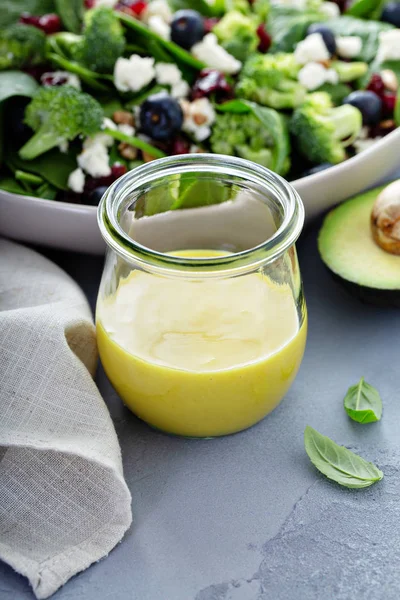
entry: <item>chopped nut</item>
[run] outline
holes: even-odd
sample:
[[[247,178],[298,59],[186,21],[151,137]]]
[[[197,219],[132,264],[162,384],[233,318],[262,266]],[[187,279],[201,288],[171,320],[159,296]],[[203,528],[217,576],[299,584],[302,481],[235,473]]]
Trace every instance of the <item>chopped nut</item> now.
[[[378,196],[375,202],[371,215],[371,228],[373,237],[376,243],[384,250],[392,254],[400,255],[400,178],[386,187]]]
[[[321,60],[317,61],[318,63],[322,65],[326,68],[329,68],[331,64],[331,60],[329,59],[323,59],[325,60]]]
[[[389,69],[384,69],[381,73],[381,77],[384,84],[385,88],[393,92],[396,92],[398,88],[399,84],[396,73],[393,71]]]
[[[190,112],[190,103],[188,100],[184,99],[183,98],[180,102],[180,104],[183,114],[184,118],[186,118],[189,116]]]
[[[145,163],[150,162],[157,159],[153,156],[152,155],[145,151],[142,151],[142,153],[143,159]]]
[[[113,115],[113,119],[116,124],[126,124],[132,126],[134,126],[135,122],[133,114],[130,112],[122,110],[118,110],[120,111],[115,111]]]
[[[123,142],[118,145],[118,150],[121,156],[126,159],[129,160],[133,160],[137,158],[138,152],[137,148],[128,144],[124,142]]]
[[[396,125],[394,120],[392,119],[387,119],[385,120],[380,122],[380,127],[383,129],[388,129],[395,128]]]
[[[208,121],[206,120],[208,120],[206,115],[199,113],[195,113],[192,117],[193,121],[198,125],[202,125]]]

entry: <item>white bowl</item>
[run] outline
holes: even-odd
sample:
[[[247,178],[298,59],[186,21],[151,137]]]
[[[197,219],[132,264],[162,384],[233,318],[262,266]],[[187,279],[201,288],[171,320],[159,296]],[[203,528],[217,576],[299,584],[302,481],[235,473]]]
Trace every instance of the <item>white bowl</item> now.
[[[98,229],[95,207],[46,200],[0,191],[0,235],[30,243],[62,249],[94,254],[104,253],[104,243]],[[344,162],[329,169],[295,181],[291,183],[301,195],[306,209],[306,219],[309,220],[338,203],[386,179],[400,167],[400,127],[364,152]]]

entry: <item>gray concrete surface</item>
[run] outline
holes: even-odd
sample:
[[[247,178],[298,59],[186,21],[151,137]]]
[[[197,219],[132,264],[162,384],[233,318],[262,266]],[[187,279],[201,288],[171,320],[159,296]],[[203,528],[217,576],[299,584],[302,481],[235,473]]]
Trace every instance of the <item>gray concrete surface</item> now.
[[[305,358],[294,386],[281,405],[261,423],[245,433],[209,441],[193,441],[175,438],[152,431],[124,408],[100,370],[97,381],[112,414],[122,447],[126,480],[132,492],[134,524],[120,545],[105,559],[74,578],[52,598],[58,600],[398,600],[400,596],[400,391],[399,347],[400,331],[400,311],[368,307],[349,297],[329,276],[317,255],[315,227],[305,232],[298,246],[310,317],[309,337]],[[375,462],[386,473],[383,481],[368,490],[350,491],[331,483],[318,474],[310,463],[303,449],[303,433],[306,423]],[[382,422],[363,426],[349,420],[341,406],[344,394],[362,375],[380,390],[385,405]],[[76,278],[93,302],[101,271],[101,260],[55,253],[48,254]],[[14,573],[10,567],[0,563],[0,600],[31,600],[33,596],[25,579]]]

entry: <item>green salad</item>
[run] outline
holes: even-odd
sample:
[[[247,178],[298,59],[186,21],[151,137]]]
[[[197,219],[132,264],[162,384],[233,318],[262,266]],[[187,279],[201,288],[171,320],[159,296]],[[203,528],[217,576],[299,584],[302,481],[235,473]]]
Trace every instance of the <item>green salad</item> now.
[[[107,187],[120,176],[144,162],[171,155],[208,152],[238,156],[255,162],[291,180],[331,167],[368,148],[400,125],[400,2],[376,0],[135,0],[9,0],[0,15],[0,190],[42,198],[96,205]]]

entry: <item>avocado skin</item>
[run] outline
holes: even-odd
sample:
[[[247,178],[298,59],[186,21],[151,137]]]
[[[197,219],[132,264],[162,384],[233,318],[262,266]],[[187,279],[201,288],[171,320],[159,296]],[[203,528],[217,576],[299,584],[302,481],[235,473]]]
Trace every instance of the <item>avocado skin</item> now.
[[[360,301],[365,304],[371,305],[382,308],[400,308],[400,290],[381,290],[360,285],[349,281],[341,277],[326,267],[332,278],[344,288],[351,296],[356,298]]]
[[[334,281],[338,283],[351,295],[363,303],[383,308],[400,308],[400,278],[399,281],[399,287],[388,289],[374,287],[352,281],[339,274],[329,263],[330,261],[326,254],[326,245],[322,244],[322,235],[327,226],[332,219],[339,209],[342,216],[345,210],[345,205],[350,206],[355,206],[355,201],[360,207],[360,201],[367,210],[369,215],[377,195],[389,184],[386,184],[353,197],[341,204],[340,204],[326,215],[318,237],[318,248],[320,256],[324,264]],[[368,227],[369,229],[370,223],[368,218]],[[400,256],[399,258],[399,269],[400,267]],[[371,236],[371,243],[374,243]]]

